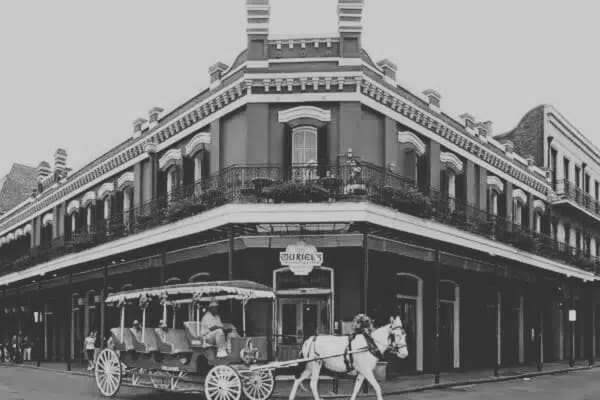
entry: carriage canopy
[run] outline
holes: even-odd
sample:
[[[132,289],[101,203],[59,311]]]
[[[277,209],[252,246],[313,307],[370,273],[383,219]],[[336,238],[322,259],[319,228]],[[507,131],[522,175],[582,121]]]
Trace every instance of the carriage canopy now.
[[[225,300],[232,299],[246,301],[252,299],[273,299],[275,296],[273,290],[267,286],[250,281],[240,280],[235,281],[222,281],[191,283],[170,285],[141,289],[123,291],[109,295],[105,301],[108,304],[138,299],[143,295],[149,297],[172,296],[193,298],[198,301]]]

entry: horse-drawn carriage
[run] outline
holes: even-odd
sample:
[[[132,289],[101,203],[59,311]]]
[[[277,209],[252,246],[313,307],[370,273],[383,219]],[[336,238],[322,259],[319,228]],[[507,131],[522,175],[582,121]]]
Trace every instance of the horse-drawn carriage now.
[[[208,400],[239,400],[242,393],[250,400],[267,400],[273,392],[275,383],[272,369],[249,370],[250,365],[267,362],[270,351],[270,336],[246,337],[246,307],[249,301],[260,299],[273,300],[274,294],[270,288],[250,281],[228,281],[224,282],[208,282],[172,285],[138,290],[131,290],[109,295],[105,303],[116,306],[120,309],[120,326],[110,330],[112,346],[101,351],[95,363],[95,376],[97,388],[105,396],[115,396],[124,380],[134,386],[146,386],[169,391],[183,391],[203,389]],[[217,347],[205,340],[200,328],[201,310],[210,301],[231,301],[242,303],[242,337],[231,338],[229,354],[225,357],[217,358]],[[167,323],[169,312],[173,315],[171,326],[149,327],[147,323],[152,303],[160,303],[163,323]],[[195,318],[179,324],[182,328],[176,328],[174,309],[184,305],[190,306]],[[142,322],[139,328],[125,326],[127,309],[132,307],[141,315]]]
[[[275,389],[275,373],[277,369],[296,366],[303,368],[292,388],[292,398],[302,380],[311,378],[311,389],[317,399],[316,385],[322,365],[331,371],[343,373],[357,372],[357,385],[365,379],[370,382],[381,400],[381,391],[373,375],[377,359],[384,352],[390,350],[402,358],[407,356],[405,334],[399,318],[390,319],[390,323],[376,330],[366,330],[350,337],[342,336],[324,336],[311,337],[305,342],[299,359],[287,361],[273,361],[270,328],[265,336],[246,336],[246,307],[249,301],[260,299],[274,300],[275,296],[271,288],[249,281],[224,281],[182,284],[119,292],[108,296],[106,303],[120,308],[120,327],[111,329],[110,346],[99,353],[95,365],[95,382],[101,394],[108,397],[115,396],[124,380],[133,386],[142,386],[171,391],[204,391],[207,400],[240,400],[242,394],[249,400],[268,400]],[[208,341],[202,331],[200,313],[206,303],[215,301],[236,301],[241,303],[242,317],[242,336],[230,338],[228,354],[224,355]],[[141,315],[141,327],[125,327],[126,311],[133,306]],[[154,328],[147,326],[149,310],[157,311],[156,302],[162,307],[161,326]],[[175,309],[188,304],[190,318],[177,326]],[[165,325],[170,310],[172,317],[172,328]]]

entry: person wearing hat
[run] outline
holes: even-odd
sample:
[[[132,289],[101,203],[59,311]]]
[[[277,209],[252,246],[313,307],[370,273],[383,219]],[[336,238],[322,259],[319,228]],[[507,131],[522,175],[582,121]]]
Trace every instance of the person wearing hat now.
[[[142,333],[141,325],[139,321],[138,320],[134,320],[132,324],[132,328],[131,330],[135,337],[138,341],[141,341]]]
[[[217,346],[217,357],[220,358],[227,357],[228,354],[227,349],[227,343],[233,328],[230,324],[224,325],[221,320],[219,313],[218,306],[219,306],[218,302],[213,300],[209,303],[207,311],[204,315],[200,323],[200,333],[205,339],[207,344]]]

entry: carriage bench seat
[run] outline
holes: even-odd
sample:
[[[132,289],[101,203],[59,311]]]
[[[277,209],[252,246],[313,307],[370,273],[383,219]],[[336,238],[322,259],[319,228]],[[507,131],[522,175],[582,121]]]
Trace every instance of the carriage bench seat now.
[[[166,354],[170,354],[191,353],[191,348],[188,341],[186,335],[185,330],[181,329],[169,329],[166,333],[166,338],[162,339],[164,334],[163,330],[158,327],[155,331],[157,337],[159,349],[160,352]]]
[[[153,328],[145,327],[147,328],[143,328],[144,332],[144,342],[141,341],[142,337],[142,329],[138,332],[135,331],[134,328],[129,328],[133,342],[134,350],[139,353],[148,353],[159,350],[158,340]]]
[[[122,351],[126,351],[135,350],[131,331],[127,328],[123,328],[123,339],[121,342],[121,328],[117,327],[111,329],[111,334],[113,341],[115,344],[115,350]]]
[[[189,343],[193,347],[202,347],[200,348],[217,347],[213,345],[207,344],[203,339],[202,335],[196,335],[199,330],[198,323],[194,321],[185,321],[184,324],[185,334]]]

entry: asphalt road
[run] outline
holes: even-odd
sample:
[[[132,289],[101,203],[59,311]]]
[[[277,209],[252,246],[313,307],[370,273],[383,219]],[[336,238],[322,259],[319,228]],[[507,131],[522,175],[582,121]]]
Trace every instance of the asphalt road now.
[[[568,374],[552,375],[529,379],[485,384],[480,385],[399,395],[387,395],[385,399],[420,400],[428,399],[445,400],[483,400],[508,399],[512,400],[555,399],[575,400],[582,399],[600,399],[600,368],[590,370],[574,372]],[[8,367],[0,367],[0,400],[81,400],[102,399],[95,387],[93,380],[87,377],[58,373],[50,371]],[[204,398],[200,395],[175,395],[171,393],[164,393],[144,389],[123,387],[115,399],[144,400],[188,400]]]

